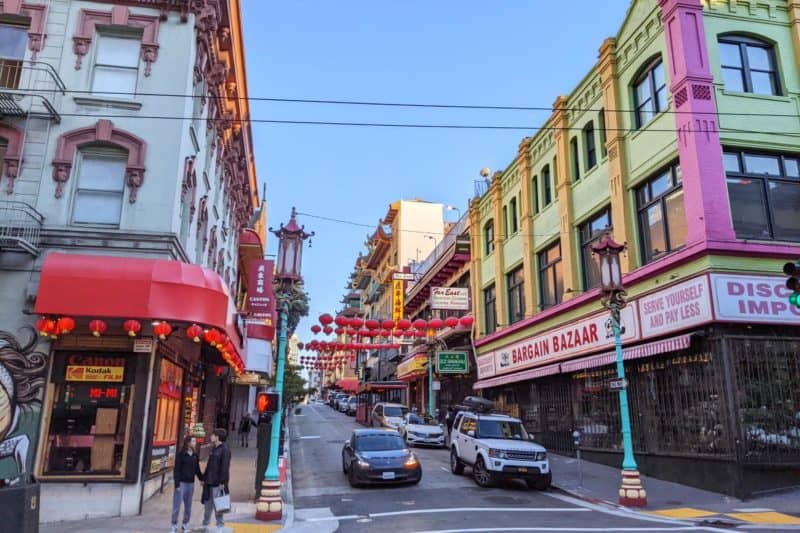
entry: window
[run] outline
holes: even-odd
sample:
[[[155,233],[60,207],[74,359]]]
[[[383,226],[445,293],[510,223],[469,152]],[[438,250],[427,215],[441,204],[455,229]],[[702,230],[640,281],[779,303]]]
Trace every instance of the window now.
[[[114,151],[98,151],[82,152],[78,168],[78,178],[74,201],[72,221],[76,223],[119,225],[121,216],[125,172],[127,161],[127,156],[124,152]]]
[[[492,285],[483,290],[484,306],[484,315],[486,334],[494,333],[497,327],[496,304],[495,306],[496,297],[495,286],[493,283]]]
[[[600,144],[601,156],[605,157],[607,154],[606,144],[607,140],[606,130],[605,111],[604,109],[601,109],[598,114],[598,125],[600,137]]]
[[[652,261],[678,248],[682,247],[685,243],[687,227],[683,203],[683,194],[680,169],[679,165],[675,164],[651,179],[637,189],[637,207],[639,215],[639,223],[642,247],[642,257],[644,264]]]
[[[533,210],[534,214],[538,213],[540,208],[539,203],[539,196],[538,179],[537,175],[532,178],[532,183],[531,187],[532,191],[532,202]]]
[[[542,178],[544,190],[544,206],[548,206],[552,201],[552,194],[550,176],[550,171],[549,166],[546,165],[542,170]]]
[[[483,233],[484,237],[484,248],[486,256],[493,253],[495,247],[494,238],[494,229],[493,220],[490,219],[485,225]]]
[[[92,84],[92,92],[97,95],[115,98],[131,99],[136,91],[141,43],[138,38],[131,38],[100,34],[97,39],[97,45]]]
[[[752,38],[737,36],[727,36],[719,38],[720,59],[725,89],[731,91],[771,95],[780,95],[781,93],[774,52],[772,45]]]
[[[503,233],[502,238],[505,239],[509,234],[508,214],[508,210],[507,206],[502,206],[502,217]]]
[[[732,218],[737,237],[745,239],[769,239],[793,241],[800,241],[800,217],[797,213],[800,205],[800,160],[799,156],[758,154],[742,152],[725,151],[724,159]]]
[[[592,245],[599,241],[606,229],[611,227],[610,212],[608,208],[604,210],[583,224],[579,228],[581,248],[581,255],[583,278],[583,286],[585,291],[600,285],[600,275],[598,263],[592,252]]]
[[[27,28],[11,25],[0,25],[0,87],[14,89],[18,88],[28,40]]]
[[[571,173],[573,181],[578,181],[580,178],[580,170],[579,153],[578,142],[577,138],[573,137],[570,141],[570,155]]]
[[[666,110],[668,106],[667,102],[666,83],[663,63],[659,58],[647,68],[636,80],[634,84],[634,102],[636,121],[636,127],[640,128],[652,120],[655,115],[660,112]]]
[[[168,453],[169,447],[177,445],[181,411],[181,388],[183,380],[183,369],[166,359],[162,358],[160,368],[159,378],[160,382],[158,389],[154,425],[154,430],[152,438],[152,449],[166,448]],[[152,461],[149,473],[153,474],[168,467],[160,461]]]
[[[563,294],[563,276],[562,271],[560,241],[538,254],[540,290],[540,305],[541,309],[545,309],[561,302]]]
[[[596,144],[593,122],[590,121],[583,129],[585,152],[586,150],[586,169],[587,171],[595,167],[597,163]]]
[[[509,204],[510,218],[510,226],[511,234],[517,233],[518,229],[518,220],[517,199],[512,197]]]
[[[509,324],[512,324],[525,318],[524,278],[522,265],[506,275],[506,283],[508,295],[509,319]]]

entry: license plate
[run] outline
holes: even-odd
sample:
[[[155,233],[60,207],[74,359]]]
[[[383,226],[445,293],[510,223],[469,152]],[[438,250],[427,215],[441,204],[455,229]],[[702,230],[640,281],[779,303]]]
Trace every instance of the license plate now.
[[[525,467],[520,467],[519,466],[518,471],[522,473],[527,473],[528,471],[529,470]]]
[[[393,472],[383,472],[382,475],[382,479],[387,480],[391,480],[395,479],[395,473]]]

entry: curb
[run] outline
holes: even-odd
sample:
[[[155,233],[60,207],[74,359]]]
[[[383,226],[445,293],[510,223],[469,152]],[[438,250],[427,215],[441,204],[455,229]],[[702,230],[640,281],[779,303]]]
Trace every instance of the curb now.
[[[597,505],[603,505],[620,510],[631,510],[630,508],[620,505],[620,504],[599,498],[592,497],[584,493],[569,489],[564,488],[555,484],[551,484],[551,489],[571,497]]]
[[[285,433],[284,445],[286,466],[285,470],[286,480],[282,489],[282,498],[284,502],[285,512],[285,517],[283,521],[282,528],[278,531],[289,531],[293,527],[294,521],[293,489],[292,480],[292,468],[291,449],[290,428],[288,427],[290,416],[287,416],[286,421],[287,426]]]

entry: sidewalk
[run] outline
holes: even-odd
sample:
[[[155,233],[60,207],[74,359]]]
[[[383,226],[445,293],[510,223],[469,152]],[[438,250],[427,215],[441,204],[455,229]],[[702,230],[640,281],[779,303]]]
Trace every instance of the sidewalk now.
[[[800,527],[800,489],[751,500],[744,501],[725,495],[642,475],[642,483],[647,492],[648,504],[647,508],[635,511],[663,517],[735,525],[747,524],[772,525],[794,525]],[[549,453],[553,476],[553,486],[573,496],[592,502],[618,507],[618,492],[621,481],[620,469],[583,460],[581,466],[583,477],[580,481],[577,458]]]
[[[228,442],[232,454],[231,467],[231,482],[229,486],[231,493],[232,511],[225,515],[226,533],[271,533],[277,531],[283,526],[279,523],[263,522],[255,520],[256,507],[255,503],[254,474],[257,453],[255,432],[251,432],[249,447],[244,448],[239,445],[238,435],[232,435]],[[143,504],[142,515],[120,518],[112,518],[42,524],[39,529],[40,533],[136,533],[169,532],[174,484],[170,482],[165,485],[163,493],[157,493]],[[190,524],[192,531],[203,531],[202,525],[203,507],[200,503],[201,486],[199,482],[195,486],[194,499]],[[205,468],[205,464],[201,464],[201,468]]]

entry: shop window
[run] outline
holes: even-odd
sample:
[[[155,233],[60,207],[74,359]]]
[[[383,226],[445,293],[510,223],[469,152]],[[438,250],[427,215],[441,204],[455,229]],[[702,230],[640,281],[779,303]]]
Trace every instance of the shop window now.
[[[606,143],[607,141],[606,122],[605,117],[605,110],[601,109],[598,114],[598,126],[600,138],[600,146],[601,156],[604,157],[607,155]]]
[[[573,402],[573,414],[575,419],[576,427],[581,434],[581,444],[584,448],[616,451],[621,450],[621,433],[618,394],[608,388],[607,381],[616,378],[616,371],[614,367],[608,367],[588,369],[572,375]]]
[[[127,153],[117,150],[86,149],[81,151],[79,156],[77,188],[74,197],[72,221],[79,224],[98,224],[118,226],[120,222],[123,202],[125,173],[127,162]]]
[[[726,151],[724,155],[724,159],[731,213],[737,237],[744,239],[800,241],[800,217],[796,214],[800,203],[800,157],[791,155],[776,155]]]
[[[506,283],[508,295],[509,317],[509,324],[512,324],[525,318],[524,276],[522,265],[506,275]]]
[[[517,199],[512,197],[509,204],[509,211],[510,233],[513,234],[517,233],[519,221],[518,220],[518,212]]]
[[[538,177],[534,176],[532,179],[531,189],[532,191],[532,199],[533,213],[538,215],[540,208],[539,192],[538,183]]]
[[[583,128],[584,146],[586,159],[585,164],[587,172],[596,166],[597,162],[596,144],[594,126],[591,121]]]
[[[21,77],[28,38],[28,33],[27,28],[19,26],[4,24],[0,24],[0,87],[5,88],[14,89],[18,88]]]
[[[496,303],[496,298],[495,285],[493,284],[483,290],[484,311],[485,331],[486,334],[491,334],[496,330],[497,326]]]
[[[580,160],[579,155],[580,151],[578,145],[578,139],[574,136],[570,141],[570,157],[571,173],[573,182],[579,181],[580,177]]]
[[[581,255],[583,282],[584,290],[589,290],[600,285],[600,275],[598,262],[592,251],[592,245],[599,241],[607,229],[611,230],[610,210],[607,208],[596,215],[580,226],[579,230],[581,246]]]
[[[494,236],[494,223],[491,218],[484,226],[483,230],[484,242],[484,250],[486,255],[493,253],[495,247]]]
[[[86,476],[125,477],[125,454],[128,443],[135,384],[135,358],[105,353],[91,355],[58,353],[53,364],[52,379],[54,387],[49,402],[50,416],[45,438],[44,455],[42,463],[43,474],[47,476]]]
[[[563,279],[561,259],[561,248],[559,242],[538,254],[540,297],[540,307],[542,310],[555,305],[561,302],[563,294]]]
[[[183,369],[166,359],[162,359],[160,364],[159,381],[152,439],[151,454],[149,466],[149,474],[154,474],[174,466],[179,429],[182,424],[181,400]]]
[[[141,50],[141,39],[111,34],[98,34],[92,82],[92,93],[99,96],[121,99],[131,99],[135,95],[137,84],[139,61]]]
[[[633,93],[636,124],[636,128],[641,128],[652,120],[656,114],[666,110],[668,106],[667,99],[667,93],[664,66],[660,58],[647,66],[634,82]]]
[[[730,91],[779,96],[781,91],[774,50],[772,45],[763,41],[749,37],[731,35],[719,38],[719,46],[720,60],[725,89]]]
[[[676,163],[652,178],[638,188],[636,193],[639,225],[642,248],[642,257],[643,263],[648,263],[684,246],[686,241],[687,226],[684,211],[683,193],[680,167]]]
[[[551,184],[550,167],[547,165],[545,165],[542,170],[541,177],[542,175],[543,191],[543,206],[545,207],[549,205],[552,201],[552,193]]]

